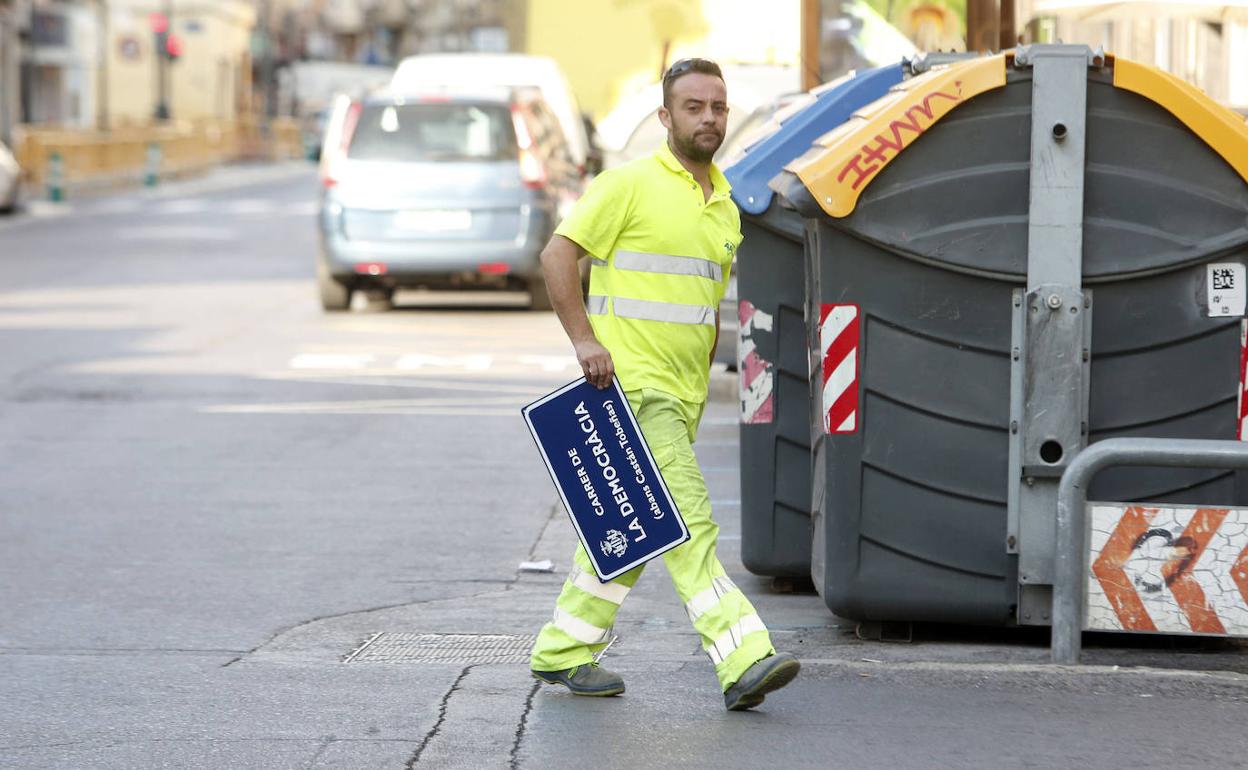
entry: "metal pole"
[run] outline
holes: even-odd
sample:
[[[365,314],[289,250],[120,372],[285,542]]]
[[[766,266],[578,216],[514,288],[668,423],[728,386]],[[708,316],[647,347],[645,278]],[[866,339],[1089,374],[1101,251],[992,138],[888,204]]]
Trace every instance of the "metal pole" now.
[[[169,104],[169,78],[168,73],[169,63],[165,52],[157,50],[156,55],[158,81],[157,85],[158,93],[158,100],[155,112],[155,120],[168,120],[171,116]],[[173,12],[172,0],[163,0],[163,12],[167,25],[166,35],[172,34],[173,24],[172,16]]]
[[[1051,651],[1053,663],[1072,666],[1078,663],[1081,650],[1088,552],[1087,489],[1094,477],[1108,467],[1133,466],[1248,470],[1248,443],[1224,440],[1132,438],[1113,438],[1093,444],[1079,453],[1064,473],[1059,484],[1056,522],[1057,530]]]
[[[1018,43],[1017,18],[1016,0],[1000,0],[999,31],[1000,51],[1016,47]]]
[[[99,29],[97,63],[97,128],[101,131],[109,130],[108,87],[108,63],[110,51],[109,13],[108,0],[96,0],[97,12],[97,22]]]
[[[272,13],[272,0],[265,0],[261,5],[261,26],[263,33],[262,75],[266,118],[271,120],[277,114],[276,95],[276,84],[274,66],[274,56],[271,19]]]
[[[822,82],[820,66],[820,45],[821,5],[820,0],[802,0],[800,25],[801,25],[800,41],[801,49],[800,59],[801,63],[801,89],[809,90],[817,86]]]
[[[17,53],[17,22],[16,11],[11,3],[0,0],[0,141],[10,145],[12,141],[11,134],[18,110],[19,68],[19,59]]]
[[[966,6],[967,20],[967,29],[966,42],[968,51],[996,51],[1000,36],[998,28],[1000,21],[1000,13],[997,0],[967,0]]]

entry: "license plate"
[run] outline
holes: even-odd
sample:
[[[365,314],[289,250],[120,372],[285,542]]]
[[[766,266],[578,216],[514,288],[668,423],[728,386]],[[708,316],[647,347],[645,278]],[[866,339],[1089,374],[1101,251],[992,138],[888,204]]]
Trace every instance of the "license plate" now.
[[[472,223],[470,210],[457,209],[459,210],[408,210],[396,212],[394,223],[396,228],[404,230],[417,231],[456,231],[469,229]]]

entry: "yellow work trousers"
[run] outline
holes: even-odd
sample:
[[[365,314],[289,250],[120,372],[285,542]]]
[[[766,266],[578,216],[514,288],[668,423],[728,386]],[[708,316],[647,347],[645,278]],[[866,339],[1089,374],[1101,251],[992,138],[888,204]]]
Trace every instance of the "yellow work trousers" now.
[[[639,425],[691,535],[690,540],[662,555],[676,590],[725,691],[753,664],[774,652],[767,629],[744,594],[731,582],[715,553],[719,527],[712,521],[709,494],[692,448],[703,407],[656,390],[646,389],[627,393]],[[530,658],[533,671],[558,671],[591,662],[610,640],[614,620],[620,605],[643,571],[644,564],[607,583],[600,583],[584,550],[578,543],[572,569],[557,600],[553,618],[541,630]]]

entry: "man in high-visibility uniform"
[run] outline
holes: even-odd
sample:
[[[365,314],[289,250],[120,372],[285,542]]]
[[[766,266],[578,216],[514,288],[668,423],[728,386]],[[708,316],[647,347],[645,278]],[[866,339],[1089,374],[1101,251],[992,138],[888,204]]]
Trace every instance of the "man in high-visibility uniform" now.
[[[674,585],[714,667],[729,710],[751,709],[796,676],[801,665],[793,656],[775,651],[763,622],[716,558],[717,525],[713,522],[707,489],[692,448],[707,395],[709,369],[719,332],[718,308],[741,235],[739,213],[729,195],[729,185],[711,160],[724,138],[728,110],[725,85],[718,65],[700,58],[677,61],[664,76],[660,119],[668,131],[667,142],[654,154],[600,174],[542,252],[543,271],[552,302],[589,382],[603,389],[617,376],[692,538],[663,556]],[[572,570],[556,602],[553,619],[542,628],[531,656],[532,675],[546,682],[565,686],[578,695],[614,695],[624,692],[623,678],[598,666],[595,657],[607,646],[617,609],[642,572],[641,566],[605,584],[598,581],[584,548],[578,545]],[[589,296],[582,302],[577,261],[588,253],[592,260]]]

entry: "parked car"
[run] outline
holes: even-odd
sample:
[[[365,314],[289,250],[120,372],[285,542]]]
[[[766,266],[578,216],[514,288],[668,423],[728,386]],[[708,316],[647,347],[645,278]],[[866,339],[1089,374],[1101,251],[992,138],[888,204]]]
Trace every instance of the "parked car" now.
[[[472,88],[497,86],[506,87],[530,87],[538,89],[558,120],[566,137],[573,160],[585,173],[596,174],[602,167],[602,152],[595,148],[585,130],[585,121],[568,81],[554,60],[547,57],[516,54],[428,54],[409,57],[400,61],[390,85],[397,90],[409,90],[436,87]]]
[[[0,211],[10,211],[16,206],[21,176],[21,169],[11,152],[4,144],[0,142]]]
[[[565,210],[581,193],[584,182],[553,111],[535,89],[389,91],[360,99],[339,98],[329,119],[322,155],[322,191],[319,221],[321,247],[317,264],[321,303],[326,311],[348,310],[354,291],[364,291],[373,303],[389,304],[397,288],[423,287],[433,289],[497,288],[529,291],[533,309],[550,309],[550,302],[540,270],[539,255]]]

